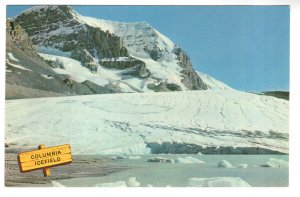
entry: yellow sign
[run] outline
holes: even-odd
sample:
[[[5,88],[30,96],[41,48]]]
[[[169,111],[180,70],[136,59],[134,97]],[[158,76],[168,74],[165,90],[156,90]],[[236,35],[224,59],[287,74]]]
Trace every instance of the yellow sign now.
[[[44,145],[40,145],[38,150],[27,152],[23,152],[18,155],[18,159],[20,170],[21,172],[25,172],[39,169],[43,169],[44,171],[44,176],[50,176],[50,171],[49,167],[54,166],[66,164],[72,162],[72,158],[70,145],[66,144],[64,145],[63,145],[47,148],[46,149]]]

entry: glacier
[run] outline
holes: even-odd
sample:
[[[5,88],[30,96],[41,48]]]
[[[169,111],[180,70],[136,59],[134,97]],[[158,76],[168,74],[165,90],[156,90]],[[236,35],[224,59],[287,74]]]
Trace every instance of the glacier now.
[[[5,142],[16,144],[23,147],[37,147],[39,143],[48,146],[70,143],[73,154],[90,155],[100,154],[105,155],[114,155],[118,154],[131,155],[153,154],[157,153],[190,154],[195,154],[200,152],[204,154],[270,154],[277,153],[288,154],[288,116],[289,102],[285,100],[228,89],[219,90],[177,92],[159,93],[131,93],[100,95],[77,96],[50,98],[43,98],[12,100],[6,100],[6,117]]]

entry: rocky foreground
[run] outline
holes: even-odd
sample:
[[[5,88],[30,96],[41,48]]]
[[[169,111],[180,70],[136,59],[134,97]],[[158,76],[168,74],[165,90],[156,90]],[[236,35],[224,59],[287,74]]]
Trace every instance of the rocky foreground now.
[[[56,180],[66,179],[88,177],[93,177],[106,176],[109,174],[120,171],[129,169],[129,166],[124,166],[116,165],[114,159],[94,157],[80,156],[73,156],[73,163],[65,165],[56,167],[51,167],[51,177],[43,177],[43,170],[38,170],[25,173],[21,173],[18,165],[17,156],[20,152],[27,151],[32,151],[30,149],[24,150],[17,146],[13,145],[8,145],[10,146],[5,148],[5,186],[12,187],[18,187],[29,186],[40,187],[38,186],[47,187],[53,187],[52,181],[58,181]]]

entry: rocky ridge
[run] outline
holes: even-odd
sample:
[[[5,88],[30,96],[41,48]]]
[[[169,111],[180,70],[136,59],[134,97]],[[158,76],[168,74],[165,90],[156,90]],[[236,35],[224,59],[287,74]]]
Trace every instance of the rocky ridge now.
[[[66,75],[60,75],[53,71],[53,67],[62,66],[59,61],[55,62],[47,62],[37,53],[36,46],[33,44],[25,30],[15,21],[11,20],[7,20],[6,23],[6,93],[6,99],[13,99],[39,97],[65,96],[74,95],[82,95],[100,93],[115,93],[118,91],[114,87],[109,85],[101,87],[88,81],[84,83],[79,83],[71,79]]]

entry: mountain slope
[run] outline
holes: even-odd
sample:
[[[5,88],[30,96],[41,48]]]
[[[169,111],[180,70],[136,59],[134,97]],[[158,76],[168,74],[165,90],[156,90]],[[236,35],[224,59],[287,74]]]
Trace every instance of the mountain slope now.
[[[232,88],[220,81],[219,81],[208,75],[200,72],[198,71],[195,72],[200,76],[203,81],[207,86],[208,89],[219,90],[231,90],[229,89],[233,90]]]
[[[54,60],[54,64],[50,64],[43,59],[37,52],[33,44],[24,30],[19,24],[13,21],[7,21],[6,25],[6,99],[33,98],[38,97],[60,96],[77,95],[101,93],[113,93],[118,91],[114,87],[108,84],[103,87],[101,87],[91,82],[77,82],[71,79],[70,76],[63,74],[59,74],[54,71],[62,66],[60,61]]]
[[[63,83],[64,77],[56,74],[51,68],[37,53],[26,33],[18,24],[7,20],[6,25],[6,93],[6,99],[25,98],[47,96],[54,96],[71,95],[72,93],[68,91],[68,87]]]
[[[192,154],[200,152],[207,154],[263,154],[288,153],[288,101],[271,97],[230,90],[209,90],[205,91],[197,91],[160,93],[97,95],[38,99],[12,100],[6,101],[6,124],[5,143],[15,143],[22,146],[36,147],[36,143],[44,143],[48,146],[67,143],[71,144],[73,154],[138,154],[161,153],[188,153]]]
[[[50,59],[54,59],[48,55],[55,55],[59,61],[61,56],[79,61],[82,66],[87,68],[93,73],[97,75],[104,69],[110,71],[110,75],[105,77],[111,85],[118,86],[121,90],[126,88],[130,92],[176,91],[187,90],[204,90],[208,87],[197,74],[193,68],[191,61],[187,54],[183,51],[171,41],[145,22],[137,23],[122,23],[84,17],[75,12],[70,6],[36,6],[22,13],[13,19],[16,22],[22,26],[28,34],[40,53],[47,54]],[[72,75],[71,78],[76,78],[81,77]],[[117,85],[121,83],[123,88]],[[116,75],[116,70],[119,71]]]

